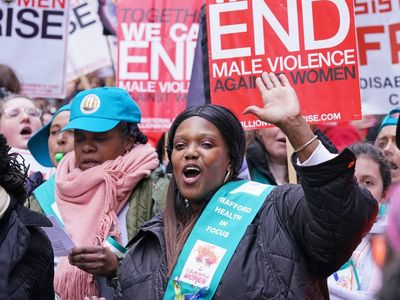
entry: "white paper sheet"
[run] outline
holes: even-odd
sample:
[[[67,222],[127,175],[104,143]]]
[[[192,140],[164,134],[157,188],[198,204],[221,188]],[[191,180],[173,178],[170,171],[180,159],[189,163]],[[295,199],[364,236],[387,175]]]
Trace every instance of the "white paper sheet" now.
[[[75,247],[74,243],[54,216],[50,215],[48,218],[54,226],[52,227],[41,227],[46,233],[51,242],[53,249],[55,257],[64,256],[68,256],[68,251]]]

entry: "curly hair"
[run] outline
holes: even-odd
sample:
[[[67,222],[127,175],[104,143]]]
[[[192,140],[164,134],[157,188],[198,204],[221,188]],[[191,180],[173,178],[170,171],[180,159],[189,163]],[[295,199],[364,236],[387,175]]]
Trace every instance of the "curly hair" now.
[[[26,167],[22,164],[18,162],[17,158],[19,154],[15,153],[9,153],[10,148],[7,144],[6,138],[0,133],[0,184],[7,192],[11,196],[20,204],[24,204],[27,198],[27,194],[24,185],[27,175],[27,171]]]
[[[123,136],[128,137],[132,137],[134,140],[136,145],[137,144],[146,144],[148,140],[147,136],[142,133],[136,123],[126,122],[120,122],[122,128],[122,132]]]

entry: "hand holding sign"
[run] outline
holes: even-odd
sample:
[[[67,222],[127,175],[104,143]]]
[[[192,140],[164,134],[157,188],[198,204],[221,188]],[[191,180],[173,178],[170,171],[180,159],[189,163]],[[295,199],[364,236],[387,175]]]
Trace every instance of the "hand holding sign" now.
[[[250,113],[256,116],[263,121],[274,124],[278,126],[283,121],[287,118],[300,116],[300,107],[298,98],[295,91],[291,86],[287,78],[284,74],[280,74],[278,79],[274,73],[270,73],[264,72],[261,77],[257,78],[256,84],[262,96],[264,107],[262,108],[255,106],[249,106],[244,110],[244,114]]]

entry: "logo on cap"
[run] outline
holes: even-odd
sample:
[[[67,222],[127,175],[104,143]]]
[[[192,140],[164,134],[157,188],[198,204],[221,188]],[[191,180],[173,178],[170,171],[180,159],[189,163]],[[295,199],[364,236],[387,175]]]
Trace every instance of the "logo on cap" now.
[[[82,101],[80,107],[81,112],[85,114],[90,114],[94,113],[99,109],[100,105],[100,100],[98,96],[94,94],[89,94],[85,96]]]

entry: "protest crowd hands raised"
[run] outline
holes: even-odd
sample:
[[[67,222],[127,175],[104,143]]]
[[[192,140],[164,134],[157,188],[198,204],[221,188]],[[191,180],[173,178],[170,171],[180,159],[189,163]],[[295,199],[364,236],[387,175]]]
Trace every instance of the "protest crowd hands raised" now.
[[[288,299],[300,298],[321,299],[323,292],[319,290],[321,283],[331,271],[340,266],[340,260],[345,261],[344,250],[355,248],[355,242],[360,237],[360,230],[356,230],[353,226],[357,226],[353,224],[348,224],[348,231],[339,232],[342,229],[341,227],[350,218],[354,223],[364,224],[364,229],[372,223],[371,216],[374,215],[374,205],[372,205],[368,195],[365,195],[356,186],[356,182],[350,178],[352,170],[350,170],[354,164],[354,157],[345,149],[345,154],[330,160],[331,156],[325,159],[325,165],[311,165],[311,167],[303,169],[301,164],[306,163],[312,155],[313,157],[316,152],[318,154],[323,147],[327,145],[317,139],[313,129],[306,123],[306,120],[311,122],[316,119],[309,119],[309,116],[301,116],[301,106],[296,92],[288,80],[291,77],[293,83],[299,87],[302,84],[310,84],[313,75],[317,73],[318,80],[321,80],[323,74],[327,77],[333,70],[336,86],[340,86],[340,89],[330,93],[326,99],[322,99],[328,104],[331,104],[337,99],[340,105],[332,105],[330,111],[341,111],[342,114],[347,111],[358,112],[353,106],[347,108],[346,101],[351,102],[347,97],[352,100],[357,97],[353,95],[358,88],[358,75],[355,75],[355,80],[344,80],[340,78],[341,72],[335,72],[340,70],[346,70],[349,75],[349,71],[353,70],[352,73],[356,74],[356,61],[352,69],[345,65],[336,68],[322,68],[320,73],[316,72],[316,69],[310,67],[309,70],[300,71],[289,71],[288,65],[284,65],[286,69],[279,70],[279,65],[285,61],[285,57],[296,58],[289,53],[276,53],[277,57],[275,59],[271,57],[269,70],[273,70],[274,72],[286,72],[287,78],[284,73],[278,74],[263,72],[260,77],[255,80],[255,84],[252,78],[255,78],[264,67],[253,73],[253,76],[243,76],[244,74],[240,74],[237,77],[226,74],[225,78],[230,78],[225,81],[224,76],[220,76],[220,83],[218,91],[225,91],[229,99],[230,91],[233,95],[235,91],[231,90],[232,86],[229,85],[230,80],[236,81],[234,88],[237,92],[240,88],[253,96],[247,97],[249,99],[258,96],[254,85],[256,85],[261,97],[263,105],[261,107],[249,106],[243,112],[245,114],[252,114],[260,120],[275,125],[271,128],[262,128],[261,130],[270,131],[270,139],[263,141],[263,145],[260,142],[259,153],[261,155],[252,157],[254,164],[261,165],[260,157],[263,158],[262,163],[265,164],[268,172],[271,169],[271,173],[275,176],[275,182],[268,182],[272,184],[281,185],[288,183],[287,166],[288,158],[286,152],[283,154],[282,149],[286,149],[286,141],[291,143],[296,153],[293,157],[298,158],[297,163],[300,162],[297,167],[298,175],[306,182],[303,185],[306,195],[301,194],[302,187],[297,187],[297,195],[290,188],[278,187],[273,193],[278,194],[283,189],[287,198],[283,200],[276,196],[274,199],[268,199],[272,201],[266,201],[267,210],[259,214],[267,216],[268,223],[262,224],[263,221],[258,219],[248,227],[252,228],[256,226],[264,226],[263,230],[266,235],[254,237],[253,245],[268,244],[274,252],[267,263],[265,261],[258,261],[253,265],[254,257],[270,257],[269,248],[266,253],[259,253],[255,246],[249,246],[249,251],[255,251],[250,253],[237,251],[240,253],[233,259],[233,268],[227,271],[223,282],[229,282],[228,285],[221,284],[221,289],[215,294],[215,300],[239,297],[241,294],[242,298],[257,299],[263,296],[268,299],[274,297],[279,299],[283,294]],[[178,233],[175,235],[180,239],[172,239],[172,247],[182,250],[185,239],[189,236],[190,232],[193,229],[193,225],[200,216],[215,190],[209,187],[216,182],[223,182],[222,185],[239,179],[236,168],[231,168],[234,160],[239,161],[242,159],[239,154],[229,158],[229,154],[232,153],[233,146],[225,139],[226,133],[222,129],[221,123],[218,124],[218,121],[210,121],[206,116],[204,119],[209,121],[200,120],[199,123],[206,126],[199,126],[200,130],[208,130],[214,125],[219,131],[212,131],[213,134],[220,134],[218,139],[224,143],[223,149],[227,148],[229,160],[226,161],[222,159],[226,156],[222,155],[210,159],[211,155],[202,155],[208,151],[208,154],[218,146],[207,140],[206,143],[202,143],[202,149],[198,148],[191,152],[189,156],[188,153],[183,161],[190,160],[193,164],[189,166],[192,172],[197,172],[199,169],[201,176],[206,176],[209,167],[211,166],[208,163],[221,163],[217,172],[209,172],[210,184],[208,185],[209,189],[203,190],[203,192],[209,192],[207,197],[200,197],[202,201],[199,206],[200,215],[193,214],[195,203],[188,197],[187,199],[181,195],[184,195],[182,186],[176,186],[177,180],[185,181],[189,179],[181,179],[187,175],[178,174],[181,171],[177,165],[178,161],[176,158],[172,160],[165,169],[173,173],[167,176],[172,176],[171,190],[175,191],[174,198],[169,199],[170,206],[173,209],[167,210],[164,215],[158,219],[157,217],[144,225],[147,231],[148,228],[154,229],[155,226],[159,235],[165,235],[164,228],[157,227],[160,222],[164,224],[171,220],[171,212],[174,209],[176,219],[174,224],[179,226],[173,228]],[[76,294],[68,294],[68,296],[63,295],[61,300],[82,299],[83,297],[85,300],[108,300],[113,297],[109,294],[112,289],[108,287],[106,293],[102,293],[105,289],[105,279],[101,277],[112,277],[120,273],[116,272],[118,267],[121,269],[120,261],[117,259],[116,255],[107,247],[101,245],[102,243],[97,241],[88,245],[86,243],[89,238],[86,237],[80,240],[84,240],[85,243],[77,243],[79,246],[71,250],[67,259],[63,258],[63,263],[67,262],[70,265],[65,267],[65,264],[63,264],[63,274],[70,266],[84,274],[85,278],[83,280],[80,278],[78,280],[67,280],[68,284],[65,286],[58,285],[57,287],[62,294],[67,289],[75,289],[74,292],[80,290]],[[165,292],[165,285],[167,284],[170,275],[172,273],[170,257],[157,248],[154,245],[164,245],[166,243],[171,246],[166,239],[162,237],[161,241],[154,242],[145,245],[145,251],[137,255],[133,248],[129,251],[130,256],[124,261],[124,268],[125,268],[121,278],[116,277],[118,283],[113,296],[117,299],[150,299],[157,300],[157,295],[162,299],[162,295],[159,295],[160,291]],[[189,70],[189,66],[186,65],[187,61],[191,61],[185,56],[190,53],[175,58],[176,66],[172,63],[174,56],[171,56],[171,63],[168,64],[164,61],[165,65],[169,65],[170,67],[164,68],[161,63],[155,60],[160,60],[171,54],[167,48],[164,48],[164,40],[174,40],[168,37],[157,34],[158,30],[150,31],[152,25],[158,25],[159,24],[140,22],[136,24],[134,21],[125,23],[126,28],[131,28],[125,32],[135,33],[138,37],[141,36],[150,47],[158,46],[161,49],[166,51],[162,56],[152,55],[152,59],[149,56],[147,62],[153,70],[157,62],[157,66],[160,66],[158,74],[152,74],[152,77],[157,77],[157,81],[136,81],[142,83],[163,83],[163,74],[160,73],[173,73],[172,69],[175,67],[178,69],[178,65]],[[35,100],[36,104],[43,103],[40,107],[45,108],[44,114],[42,115],[42,121],[47,120],[51,117],[49,113],[53,113],[61,102],[68,102],[78,95],[78,93],[99,86],[116,84],[106,84],[106,81],[101,78],[100,72],[94,71],[70,82],[70,88],[65,99],[53,99],[49,101]],[[152,186],[152,184],[147,185],[146,182],[155,183],[151,180],[142,180],[138,187],[132,187],[129,199],[130,209],[133,210],[138,208],[134,206],[138,198],[141,200],[146,198],[147,202],[154,204],[156,202],[154,206],[150,205],[148,207],[153,207],[153,211],[149,213],[148,211],[144,215],[146,216],[140,219],[140,222],[131,222],[135,224],[135,230],[129,230],[129,223],[126,227],[122,225],[117,231],[123,231],[121,242],[123,245],[134,236],[137,230],[139,230],[140,223],[149,219],[153,214],[160,211],[155,209],[157,204],[159,208],[164,208],[164,200],[154,201],[155,199],[140,195],[150,195],[146,187]],[[98,139],[104,138],[103,134],[94,133],[84,128],[85,133],[80,132],[82,128],[75,128],[81,140],[77,142],[86,146],[92,150],[88,151],[93,155],[82,162],[85,167],[80,169],[86,171],[94,167],[93,165],[99,163],[101,165],[108,160],[114,161],[115,157],[105,159],[103,157],[99,159],[96,155],[102,151],[98,150],[107,143],[104,140],[101,142]],[[343,238],[335,243],[332,243],[331,249],[321,249],[314,239],[310,238],[310,232],[314,233],[319,238],[329,244],[334,238],[325,232],[321,233],[320,228],[327,228],[328,225],[332,228],[332,224],[320,224],[321,220],[326,220],[326,214],[335,219],[337,227],[334,227],[333,231],[337,230],[337,236],[342,235]],[[9,95],[10,93],[20,93],[20,83],[13,88],[10,83],[16,83],[13,77],[9,77],[11,80],[5,80],[9,82],[2,87],[3,79],[7,79],[7,77],[2,75],[2,69],[0,64],[0,98],[4,97],[2,95]],[[397,171],[393,169],[395,173],[400,174],[400,162],[398,162],[400,155],[392,150],[400,151],[393,148],[393,135],[391,131],[391,145],[382,145],[381,148],[385,153],[390,158]],[[199,35],[196,40],[201,41],[204,57],[216,50],[208,46],[210,49],[207,49],[207,43],[204,43],[207,33],[205,21],[206,11],[205,4],[202,11],[204,13],[201,18],[203,23],[200,26],[203,27],[203,35]],[[158,274],[162,277],[158,277],[161,286],[155,286],[154,282],[143,281],[137,286],[130,283],[147,272],[154,278]],[[184,143],[189,143],[188,140],[198,138],[198,136],[192,135],[185,135],[182,143],[182,139],[177,142],[172,138],[170,153],[177,154],[178,147],[184,147]],[[87,283],[87,275],[91,276],[91,284],[96,280],[96,284],[101,288],[99,291],[92,291],[88,293],[81,293],[83,283]],[[171,16],[167,14],[165,15],[158,9],[153,11],[150,7],[141,7],[139,11],[153,12],[152,15],[160,20],[162,19],[165,21]],[[204,78],[197,78],[198,82],[204,81],[211,85],[206,88],[209,89],[211,87],[211,93],[214,90],[216,77],[210,81],[210,74],[207,74],[209,66],[203,66],[203,71],[206,71]],[[77,217],[74,215],[73,218],[67,218],[66,227],[68,232],[71,228],[82,221],[84,224],[86,217]],[[132,49],[121,57],[124,59],[120,61],[126,61],[126,73],[133,73],[137,71],[129,68],[128,64],[131,64],[130,58],[136,55]],[[355,213],[346,219],[337,220],[335,218],[339,218],[337,211],[333,206],[347,208],[346,213]],[[278,272],[265,274],[257,274],[259,270],[257,266],[272,265]],[[112,138],[119,137],[121,133],[125,139],[127,132],[133,128],[124,124],[117,130],[118,134],[111,134]],[[198,12],[200,12],[194,5],[192,5],[196,9],[192,15],[191,10],[179,8],[179,12],[186,12],[181,14],[181,16],[188,16],[195,21]],[[120,73],[120,86],[125,86],[126,89],[132,91],[132,85],[129,84],[137,82],[123,79]],[[78,180],[78,183],[73,186],[70,185],[70,191],[79,188],[84,185],[83,179],[91,178],[91,175],[82,176],[82,180]],[[119,207],[113,206],[112,210],[116,212],[117,218],[126,219],[128,224],[128,217],[125,218]],[[93,226],[86,226],[86,229],[81,228],[74,229],[74,239],[81,232],[88,232]],[[281,244],[275,247],[275,240],[268,240],[270,234],[276,237],[279,236]],[[132,242],[132,245],[138,246],[138,252],[142,251],[140,247],[143,246],[143,240],[136,239],[137,244]],[[149,94],[143,91],[138,91],[140,96],[139,100],[147,99]],[[335,122],[323,124],[332,127],[330,132],[331,134],[339,124]],[[150,270],[138,271],[136,267],[143,267],[142,264],[153,267]],[[315,219],[312,218],[303,221],[303,215],[297,211],[307,212],[304,215],[314,217],[314,212],[316,215]],[[321,184],[321,191],[313,193],[314,183]],[[174,135],[182,128],[186,119],[175,127]],[[315,206],[321,211],[332,209],[324,215],[318,215],[318,212],[315,212]],[[159,96],[171,96],[170,92],[164,91],[162,93],[155,93],[156,98]],[[241,143],[241,136],[233,134],[228,135],[228,137],[239,141]],[[153,264],[153,257],[148,260],[149,255],[152,255],[156,252],[161,253],[160,257],[157,256]],[[271,146],[275,145],[274,152],[267,153],[269,150],[266,145],[268,142]],[[317,268],[315,268],[314,260],[320,257],[329,258],[317,262]],[[266,1],[258,1],[258,5],[275,5]],[[265,278],[276,278],[276,282],[267,282],[262,281]],[[269,208],[271,207],[271,210],[284,214],[276,216],[273,214],[271,216]],[[120,153],[122,157],[128,155],[131,149],[124,149],[124,153]],[[247,33],[241,33],[241,39],[247,42]],[[93,197],[91,202],[103,201],[101,197]],[[350,196],[343,191],[345,187],[352,191],[349,192],[354,194]],[[285,253],[282,255],[284,261],[276,259],[278,255],[276,253]],[[165,197],[168,196],[166,188],[162,189],[161,194]],[[233,45],[221,44],[222,48],[234,48]],[[352,143],[348,142],[348,139],[339,150],[341,150]],[[228,1],[217,1],[217,4],[221,5],[229,4]],[[302,89],[298,89],[298,94],[302,101],[305,100],[302,97]],[[197,24],[183,25],[188,28],[196,28]],[[185,30],[182,30],[181,38],[185,36],[190,36]],[[193,36],[194,39],[186,42],[191,45],[195,44],[195,34]],[[323,178],[329,178],[329,184],[321,183]],[[281,230],[279,232],[271,232],[271,227],[275,227]],[[346,88],[341,88],[342,85],[351,88],[351,93],[346,92]],[[303,295],[304,290],[298,287],[306,287],[307,292],[311,294]],[[249,81],[245,80],[238,85],[238,79],[249,78]],[[148,41],[144,39],[148,36],[158,44],[153,44],[151,40]],[[246,157],[241,168],[246,171]],[[151,179],[158,169],[151,169]],[[356,50],[351,49],[353,51],[348,54],[356,57]],[[56,186],[49,198],[54,199]],[[80,17],[88,17],[87,20],[94,16],[83,14]],[[229,288],[235,286],[234,295],[229,294],[232,289]],[[201,63],[204,63],[203,57],[199,56],[196,50],[196,59],[198,57],[203,61]],[[215,175],[221,169],[224,176]],[[258,276],[261,281],[253,282],[252,280]],[[135,27],[138,30],[135,32],[135,30],[131,30],[135,25],[139,24],[140,27]],[[295,60],[296,64],[301,62],[301,55],[298,56],[298,61]],[[185,217],[189,215],[189,223],[184,222]],[[241,72],[244,73],[248,69],[242,66]],[[284,273],[286,269],[292,270],[291,274]],[[339,24],[348,24],[339,18]],[[276,42],[284,42],[282,38],[281,41],[275,40],[271,45],[275,45]],[[288,214],[284,215],[286,212],[286,208],[292,208]],[[333,257],[343,256],[335,261],[331,259]],[[177,135],[178,139],[182,138],[182,131]],[[104,148],[112,149],[112,145],[108,144]],[[136,193],[136,191],[141,191],[141,187],[146,191],[142,193]],[[274,222],[275,218],[278,218],[284,222]],[[288,236],[280,235],[282,231],[288,233]],[[74,8],[72,16],[78,11],[77,7]],[[168,111],[172,107],[169,102],[165,101],[168,105]],[[199,161],[205,160],[206,162],[203,167]],[[398,101],[398,93],[396,92],[394,100]],[[201,119],[201,109],[209,109],[201,106],[199,115]],[[63,176],[61,181],[67,181],[67,176]],[[339,200],[333,197],[337,194],[341,196]],[[315,199],[319,196],[323,198],[321,202]],[[147,296],[140,296],[148,291],[151,291]],[[170,86],[177,83],[170,79]],[[201,93],[196,93],[196,97],[202,98]],[[284,226],[288,226],[288,228],[281,228],[281,223],[285,223]],[[157,274],[154,269],[162,266]],[[210,64],[214,64],[210,56],[208,60]],[[210,91],[206,91],[208,94],[207,100],[210,100]],[[313,182],[313,186],[307,185],[307,181]],[[296,257],[288,263],[288,257]],[[255,291],[257,287],[262,287],[262,291]],[[320,101],[320,99],[312,98],[307,100]],[[359,185],[362,186],[361,179],[357,178]],[[304,232],[299,232],[300,227],[305,228]],[[310,277],[315,279],[313,282],[307,281]],[[300,25],[293,22],[294,19],[290,19],[291,24]],[[269,52],[268,46],[264,45],[264,49]],[[253,236],[245,236],[245,239],[251,239]],[[167,257],[167,264],[164,265],[164,258]],[[258,181],[258,178],[251,177],[253,181]],[[123,0],[124,5],[128,5],[128,1]],[[240,115],[241,112],[234,111],[234,114]],[[106,130],[106,138],[111,138]],[[291,37],[294,31],[287,32]],[[216,117],[210,113],[208,115],[211,118]],[[268,18],[259,18],[268,22]],[[324,56],[321,50],[321,57],[330,57],[330,56]],[[89,218],[93,217],[90,212],[87,217]],[[93,47],[93,49],[100,50],[100,47]],[[179,63],[181,59],[186,62],[181,64]],[[31,164],[30,170],[34,169],[34,165]],[[101,171],[92,172],[100,175]],[[146,233],[141,232],[141,239]],[[168,22],[163,22],[162,26],[167,25]],[[68,131],[63,133],[71,133],[71,136],[75,134]],[[346,47],[350,49],[352,46],[348,44]],[[243,85],[247,85],[246,90],[243,89]],[[127,289],[126,282],[131,285]],[[129,264],[133,261],[134,268]],[[168,268],[167,274],[162,273]],[[214,4],[214,10],[219,6]],[[193,64],[194,72],[197,66]],[[180,96],[186,96],[184,91]],[[224,123],[230,123],[224,118]],[[172,168],[172,163],[175,163],[175,168]],[[75,166],[69,169],[75,171]],[[302,205],[305,202],[312,205]],[[223,23],[216,22],[223,27]],[[329,185],[336,185],[335,189]],[[246,268],[250,269],[250,276]],[[262,270],[262,272],[269,272],[269,270]],[[308,56],[317,54],[317,51]],[[349,208],[346,205],[355,205]],[[170,116],[172,120],[176,115]],[[368,204],[362,203],[364,199]],[[270,34],[265,32],[265,37]],[[309,39],[304,35],[304,40]],[[277,21],[281,16],[277,15]],[[282,33],[276,35],[282,37]],[[144,102],[138,102],[139,106]],[[261,133],[257,137],[261,139]],[[355,194],[355,198],[349,198]],[[284,173],[281,169],[286,168]],[[155,40],[160,38],[161,42]],[[60,51],[54,51],[55,53],[60,53]],[[192,87],[192,82],[190,82],[190,88]],[[295,225],[290,222],[294,220]],[[63,150],[65,155],[68,152]],[[382,5],[377,6],[382,9]],[[245,58],[241,61],[245,63]],[[252,58],[252,62],[257,61]],[[114,76],[109,77],[114,80]],[[303,105],[303,110],[307,106]],[[269,207],[270,203],[275,203]],[[271,68],[272,63],[275,67]],[[227,164],[229,167],[225,170]],[[353,231],[350,238],[350,232]],[[56,269],[56,275],[59,270]],[[178,295],[177,298],[184,295]],[[387,131],[386,127],[383,132]],[[109,2],[109,1],[101,1],[101,2]],[[58,62],[62,62],[59,58]],[[69,211],[68,207],[65,211]],[[297,228],[296,224],[300,224]],[[170,230],[172,226],[167,228]],[[180,45],[183,45],[179,40]],[[201,77],[204,74],[201,72]],[[360,213],[356,214],[357,210]],[[48,25],[55,25],[50,23]],[[51,108],[53,104],[55,107]],[[209,106],[215,108],[216,106]],[[190,124],[197,124],[195,122]],[[76,169],[80,168],[78,165]],[[149,249],[154,251],[147,251]],[[281,284],[283,282],[288,284]],[[272,156],[275,155],[273,160]],[[277,161],[276,157],[279,156]],[[348,258],[350,255],[347,253]],[[301,26],[298,27],[301,30]],[[268,57],[268,53],[265,54]],[[255,65],[253,68],[257,68]],[[44,75],[46,72],[42,72]],[[44,82],[44,85],[48,83]],[[352,82],[352,86],[349,83]],[[123,147],[119,147],[121,150]],[[172,157],[169,155],[169,159]],[[61,209],[64,212],[64,208]],[[91,211],[95,211],[91,208]],[[106,236],[102,236],[104,239]],[[335,250],[331,250],[337,247]]]
[[[281,129],[287,136],[289,140],[296,149],[302,149],[296,153],[301,163],[306,161],[318,146],[319,142],[313,139],[314,135],[310,127],[301,115],[300,105],[299,100],[293,88],[284,74],[276,75],[272,73],[269,74],[264,72],[261,77],[256,80],[256,83],[261,95],[263,102],[263,107],[251,106],[245,109],[243,113],[248,114],[253,114],[261,120],[275,125]],[[98,276],[109,277],[114,275],[118,266],[118,261],[116,257],[108,248],[101,246],[91,246],[89,247],[81,247],[73,249],[68,258],[71,265],[77,267],[83,271]],[[84,299],[104,299],[101,297],[93,296]]]
[[[241,296],[248,299],[267,298],[284,294],[292,297],[322,299],[321,283],[329,273],[346,261],[350,253],[337,252],[337,248],[354,249],[364,230],[375,216],[377,205],[370,195],[362,192],[353,180],[354,157],[348,150],[335,157],[316,139],[310,127],[300,114],[300,106],[296,94],[283,74],[279,79],[273,74],[264,73],[262,81],[258,78],[257,85],[262,95],[264,107],[249,107],[243,112],[254,114],[263,121],[277,125],[287,135],[289,140],[297,150],[297,155],[302,164],[296,167],[302,179],[302,186],[286,185],[276,186],[271,193],[260,197],[263,203],[251,226],[264,228],[239,236],[239,246],[225,246],[235,248],[227,268],[222,269],[222,279],[212,291],[214,300]],[[171,285],[181,284],[173,278],[201,273],[179,269],[189,260],[185,245],[194,239],[203,240],[196,226],[202,223],[203,214],[208,216],[209,209],[215,213],[218,221],[219,213],[211,208],[214,199],[221,199],[218,193],[224,191],[229,195],[230,184],[242,184],[237,176],[242,163],[245,146],[245,138],[242,126],[234,114],[225,108],[213,104],[189,107],[175,118],[168,135],[168,153],[172,167],[172,175],[165,212],[142,226],[146,229],[134,240],[121,266],[115,299],[128,299],[130,294],[145,298],[163,299],[164,293],[171,295]],[[268,263],[279,266],[280,271],[255,267],[266,264],[265,257],[280,251],[285,252],[287,266],[281,266],[282,261],[275,254]],[[138,275],[151,273],[156,276],[139,284],[130,284]],[[283,287],[267,279],[275,276],[283,276],[282,281],[288,283]],[[267,251],[249,245],[257,245],[261,240],[269,246]],[[336,207],[344,207],[347,216],[336,214]],[[314,164],[306,161],[312,154],[320,160]],[[234,199],[238,203],[249,195],[243,193]],[[210,234],[216,234],[223,229],[211,228]],[[222,239],[230,234],[229,229],[224,228]],[[341,225],[334,227],[334,232],[325,228],[333,228],[331,222]],[[312,222],[314,230],[304,229]],[[336,220],[323,218],[327,213]],[[366,214],[358,215],[357,209],[363,210]],[[231,288],[232,284],[239,286],[234,292]],[[350,225],[345,222],[349,219],[355,222]],[[197,292],[205,287],[197,286]],[[233,142],[231,136],[237,137]],[[254,289],[257,285],[261,290]],[[327,202],[331,205],[322,205]]]

